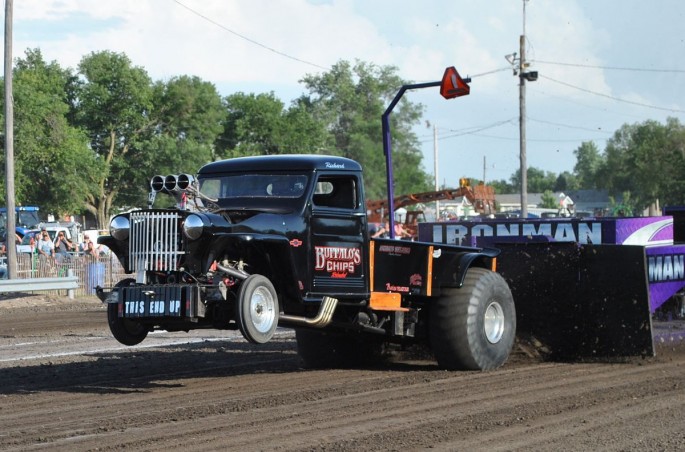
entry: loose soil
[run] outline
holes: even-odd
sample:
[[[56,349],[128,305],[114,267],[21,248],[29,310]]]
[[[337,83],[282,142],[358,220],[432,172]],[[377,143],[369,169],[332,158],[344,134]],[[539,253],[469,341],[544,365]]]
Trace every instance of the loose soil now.
[[[210,451],[217,450],[310,451],[489,450],[645,450],[676,451],[685,449],[685,351],[681,343],[658,343],[657,356],[616,361],[568,363],[541,361],[529,347],[517,346],[508,364],[493,372],[449,372],[438,369],[434,361],[422,353],[401,353],[383,367],[359,369],[307,370],[300,365],[292,332],[279,330],[274,341],[261,346],[251,345],[233,331],[194,331],[190,333],[154,333],[138,347],[122,347],[109,334],[104,306],[94,298],[70,299],[29,295],[0,296],[0,450],[159,450]]]

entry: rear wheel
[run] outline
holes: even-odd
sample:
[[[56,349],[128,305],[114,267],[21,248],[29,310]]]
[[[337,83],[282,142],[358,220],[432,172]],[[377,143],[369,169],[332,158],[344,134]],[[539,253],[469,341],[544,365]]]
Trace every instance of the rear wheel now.
[[[359,337],[352,334],[340,334],[302,329],[297,329],[296,335],[298,354],[307,368],[333,368],[368,367],[378,365],[384,361],[384,345],[382,341],[375,340],[371,337]]]
[[[499,274],[482,268],[469,268],[462,288],[445,289],[442,296],[430,307],[430,339],[433,352],[440,366],[452,370],[490,370],[501,366],[508,358],[515,339],[516,315],[512,294],[507,284]]]
[[[251,275],[242,283],[236,308],[236,316],[241,333],[249,341],[255,343],[266,343],[272,338],[278,324],[279,312],[279,304],[275,289],[269,279],[261,275]]]
[[[148,333],[148,328],[140,323],[127,318],[119,317],[118,303],[108,303],[107,308],[107,312],[109,328],[116,340],[125,345],[130,346],[136,345],[142,342],[146,337]],[[119,287],[128,286],[135,282],[133,279],[125,279],[116,284],[115,289]]]

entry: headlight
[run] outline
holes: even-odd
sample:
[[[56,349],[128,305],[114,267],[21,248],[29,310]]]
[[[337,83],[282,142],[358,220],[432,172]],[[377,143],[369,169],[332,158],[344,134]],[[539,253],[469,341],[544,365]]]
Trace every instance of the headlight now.
[[[124,216],[118,216],[113,218],[110,224],[110,233],[115,239],[120,240],[127,240],[129,236],[130,223],[128,217]]]
[[[202,235],[204,224],[202,220],[199,216],[195,215],[189,215],[185,220],[183,224],[183,231],[187,238],[191,240],[196,240]]]

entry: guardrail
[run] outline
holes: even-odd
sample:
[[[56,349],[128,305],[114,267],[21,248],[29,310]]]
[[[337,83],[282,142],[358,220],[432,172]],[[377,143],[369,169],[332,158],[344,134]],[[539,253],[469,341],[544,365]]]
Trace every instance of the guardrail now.
[[[125,273],[118,259],[113,254],[95,257],[81,256],[72,256],[68,258],[52,259],[44,259],[39,256],[21,253],[17,257],[17,274],[15,279],[24,281],[32,288],[28,292],[43,290],[49,295],[64,296],[66,291],[59,289],[49,289],[47,285],[41,284],[41,289],[33,289],[32,280],[58,278],[58,281],[63,281],[66,276],[75,276],[78,281],[78,287],[73,289],[66,289],[74,292],[75,297],[95,295],[95,286],[112,287],[120,280],[130,276]],[[3,273],[6,268],[2,264],[3,257],[0,257],[0,280],[5,277]],[[0,293],[4,290],[0,289]]]
[[[79,287],[77,276],[67,276],[65,277],[39,278],[22,279],[0,280],[0,293],[19,292],[26,292],[50,290],[70,290],[69,298],[73,298],[73,290]]]

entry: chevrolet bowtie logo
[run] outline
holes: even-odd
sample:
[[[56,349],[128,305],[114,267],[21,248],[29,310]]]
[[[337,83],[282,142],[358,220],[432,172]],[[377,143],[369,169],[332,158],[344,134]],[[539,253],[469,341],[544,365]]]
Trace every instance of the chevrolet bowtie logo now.
[[[293,239],[289,242],[290,244],[290,245],[294,247],[298,247],[302,245],[303,243],[301,240],[297,239]]]

